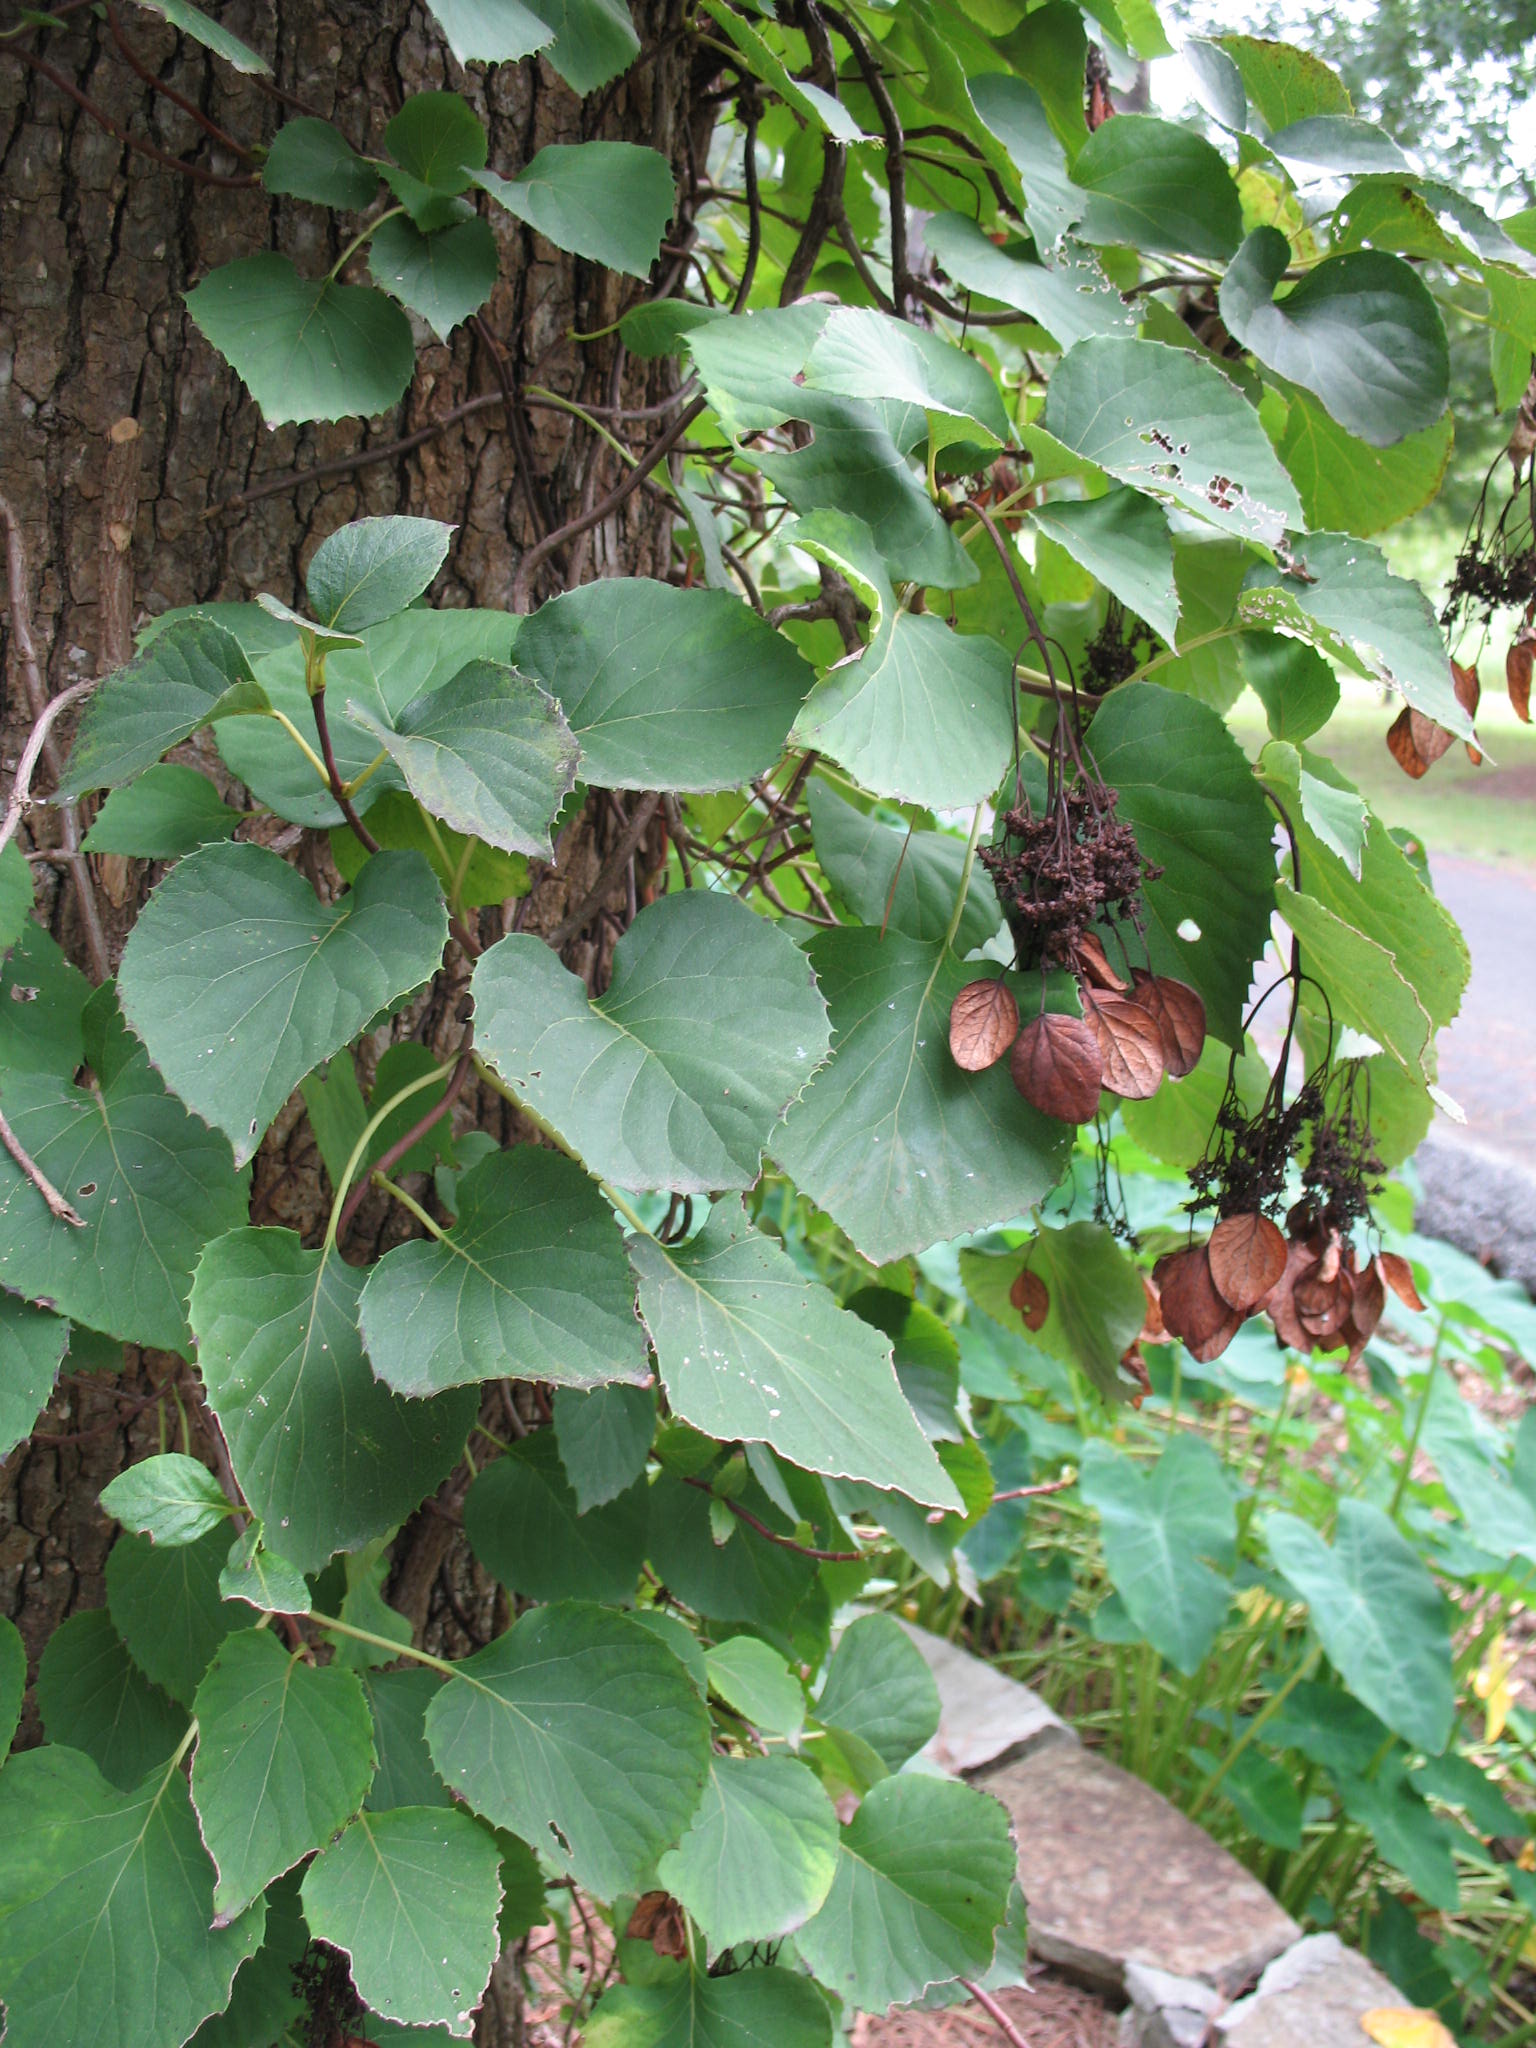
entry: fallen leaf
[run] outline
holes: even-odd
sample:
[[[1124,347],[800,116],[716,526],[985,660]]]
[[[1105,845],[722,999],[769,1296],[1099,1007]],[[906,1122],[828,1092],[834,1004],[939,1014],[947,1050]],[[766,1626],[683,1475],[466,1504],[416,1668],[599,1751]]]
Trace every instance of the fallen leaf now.
[[[1035,1333],[1043,1327],[1049,1312],[1049,1293],[1043,1281],[1035,1274],[1026,1268],[1019,1273],[1010,1287],[1009,1299],[1013,1307],[1017,1310],[1027,1329]]]
[[[952,1003],[949,1026],[950,1049],[956,1064],[966,1071],[982,1071],[998,1062],[1017,1038],[1020,1020],[1016,1000],[1000,979],[988,977],[965,985],[957,994]]]
[[[1055,1012],[1040,1015],[1025,1026],[1014,1043],[1010,1057],[1010,1071],[1015,1086],[1026,1101],[1045,1114],[1072,1124],[1081,1124],[1096,1117],[1103,1078],[1103,1061],[1098,1039],[1086,1019]]]
[[[1256,1211],[1223,1218],[1213,1230],[1208,1249],[1211,1277],[1216,1289],[1230,1307],[1249,1313],[1268,1295],[1286,1270],[1287,1241],[1275,1223]]]
[[[1457,2048],[1454,2038],[1433,2012],[1415,2008],[1376,2008],[1361,2014],[1360,2025],[1364,2033],[1381,2048]]]
[[[1162,1034],[1154,1017],[1141,1004],[1112,995],[1088,1000],[1084,1015],[1100,1047],[1104,1087],[1125,1099],[1146,1100],[1155,1094],[1165,1075]]]

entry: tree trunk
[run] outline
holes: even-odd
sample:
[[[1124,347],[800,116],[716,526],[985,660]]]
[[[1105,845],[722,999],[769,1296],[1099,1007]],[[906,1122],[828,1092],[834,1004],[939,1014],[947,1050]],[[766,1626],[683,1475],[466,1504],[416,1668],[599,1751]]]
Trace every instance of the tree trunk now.
[[[378,155],[386,122],[410,92],[444,86],[468,91],[490,132],[492,166],[509,173],[549,142],[618,135],[660,148],[679,173],[679,238],[710,121],[695,92],[681,0],[635,0],[644,53],[626,77],[582,102],[538,62],[462,75],[424,9],[410,0],[236,0],[222,18],[273,63],[275,93],[217,61],[144,10],[75,11],[65,28],[28,31],[0,51],[0,494],[15,511],[27,558],[36,642],[49,693],[122,661],[128,626],[174,606],[271,592],[297,603],[308,554],[328,532],[361,515],[408,510],[458,526],[437,603],[507,607],[526,546],[614,487],[618,460],[565,413],[486,405],[411,449],[392,448],[474,398],[534,382],[590,405],[645,404],[671,389],[672,366],[629,362],[614,342],[571,339],[607,327],[644,289],[561,254],[497,211],[503,273],[482,320],[421,348],[414,384],[393,417],[267,431],[242,386],[186,318],[182,296],[215,265],[274,246],[317,275],[344,247],[336,220],[322,208],[268,198],[236,149],[213,142],[172,91],[245,148],[269,141],[286,107],[331,117],[357,148]],[[68,1613],[100,1605],[113,1527],[96,1504],[101,1486],[179,1427],[167,1390],[196,1395],[184,1361],[111,1347],[82,1335],[34,1439],[11,1456],[0,1487],[0,1608],[19,1624],[32,1662]],[[421,1515],[397,1546],[396,1599],[460,1649],[492,1624],[488,1594],[442,1513]],[[552,561],[534,597],[599,574],[668,574],[672,520],[643,490]],[[312,1233],[323,1227],[330,1194],[297,1097],[277,1123],[257,1164],[252,1218]],[[612,799],[593,799],[527,906],[525,928],[550,930],[587,893],[625,818]],[[111,960],[155,871],[120,861],[92,861],[93,891]],[[38,862],[40,913],[78,962],[90,962],[77,886],[66,863]],[[9,773],[31,721],[12,618],[6,616],[0,758]],[[624,911],[568,946],[564,957],[590,981],[600,976]],[[335,886],[323,834],[307,834],[299,859],[321,887]],[[448,1003],[408,1021],[426,1038],[458,1031]],[[60,846],[58,813],[32,813],[33,849]],[[198,180],[126,143],[124,135],[215,176]],[[483,1105],[487,1126],[504,1134],[505,1105]]]

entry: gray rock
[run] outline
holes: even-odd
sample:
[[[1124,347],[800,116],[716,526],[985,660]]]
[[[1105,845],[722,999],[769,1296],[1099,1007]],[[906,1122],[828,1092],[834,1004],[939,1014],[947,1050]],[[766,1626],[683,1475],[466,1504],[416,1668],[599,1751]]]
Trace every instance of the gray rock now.
[[[904,1628],[927,1662],[940,1693],[941,1715],[939,1730],[922,1754],[948,1773],[960,1775],[1025,1754],[1043,1741],[1062,1740],[1075,1744],[1075,1737],[1037,1694],[941,1637],[903,1622]]]
[[[1120,2048],[1207,2048],[1212,2020],[1226,2004],[1221,1994],[1197,1979],[1178,1977],[1133,1961],[1125,1967],[1125,1989],[1131,2001],[1120,2024]]]
[[[1360,2048],[1365,2039],[1359,2019],[1373,2008],[1406,2006],[1408,2002],[1396,1987],[1359,1954],[1345,1948],[1334,1934],[1318,1934],[1302,1939],[1266,1968],[1254,1992],[1229,2008],[1216,2022],[1215,2041],[1222,2048]]]
[[[1052,1742],[1033,1748],[1023,1759],[987,1773],[982,1783],[1011,1811],[1019,1850],[1019,1878],[1029,1909],[1030,1948],[1036,1955],[1096,1988],[1123,1994],[1130,1964],[1196,1981],[1230,1998],[1297,1937],[1299,1929],[1255,1878],[1151,1788],[1076,1743]]]

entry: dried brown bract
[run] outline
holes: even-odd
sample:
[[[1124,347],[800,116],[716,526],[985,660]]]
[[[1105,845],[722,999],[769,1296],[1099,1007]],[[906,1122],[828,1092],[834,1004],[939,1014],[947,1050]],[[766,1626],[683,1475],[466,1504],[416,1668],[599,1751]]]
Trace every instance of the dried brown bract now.
[[[1044,1013],[1025,1026],[1012,1047],[1009,1068],[1016,1088],[1026,1101],[1044,1114],[1078,1125],[1096,1117],[1103,1078],[1103,1060],[1095,1033],[1084,1019],[1060,1013]]]
[[[985,1071],[1004,1057],[1018,1035],[1020,1022],[1016,1000],[999,977],[972,981],[959,991],[950,1007],[949,1036],[951,1053],[957,1065],[969,1072]]]

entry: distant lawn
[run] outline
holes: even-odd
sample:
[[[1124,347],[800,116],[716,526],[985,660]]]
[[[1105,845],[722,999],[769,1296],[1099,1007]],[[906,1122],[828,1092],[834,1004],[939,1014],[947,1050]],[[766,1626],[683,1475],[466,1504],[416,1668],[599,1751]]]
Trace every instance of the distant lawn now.
[[[1396,697],[1384,704],[1378,692],[1348,682],[1337,713],[1312,743],[1355,782],[1375,812],[1390,826],[1408,829],[1422,839],[1432,857],[1437,852],[1508,866],[1536,867],[1536,728],[1519,724],[1507,703],[1500,664],[1490,656],[1482,663],[1484,694],[1478,725],[1489,754],[1481,767],[1473,767],[1459,742],[1416,783],[1399,769],[1386,748],[1385,734],[1401,703]],[[1261,704],[1248,692],[1232,713],[1233,730],[1245,747],[1254,752],[1267,735]]]

